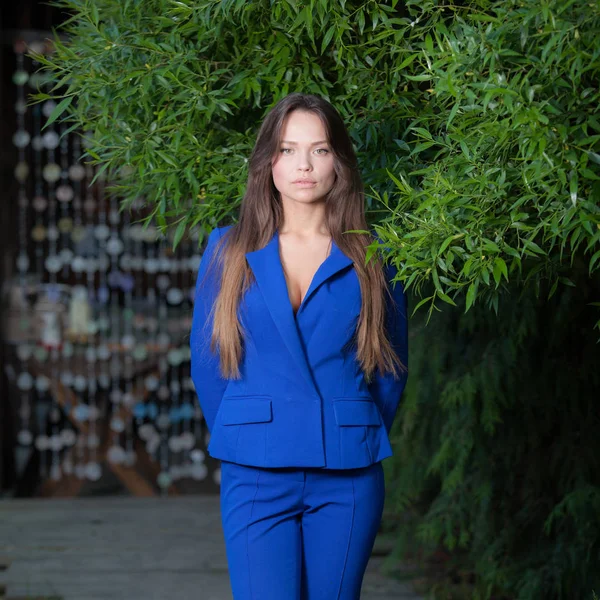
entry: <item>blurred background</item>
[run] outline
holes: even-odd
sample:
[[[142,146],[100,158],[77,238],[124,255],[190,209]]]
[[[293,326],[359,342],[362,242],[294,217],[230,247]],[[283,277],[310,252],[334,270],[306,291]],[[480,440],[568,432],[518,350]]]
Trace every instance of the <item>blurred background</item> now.
[[[189,375],[189,349],[187,345],[196,273],[200,260],[197,229],[173,252],[170,238],[161,235],[155,226],[143,228],[140,219],[145,210],[119,211],[118,198],[105,192],[106,177],[95,167],[83,164],[81,137],[64,125],[46,124],[57,102],[52,100],[28,106],[30,93],[50,88],[38,71],[40,64],[25,54],[28,48],[44,53],[51,51],[52,30],[66,17],[58,8],[29,0],[2,5],[1,163],[4,198],[1,210],[2,323],[0,412],[1,448],[0,491],[11,497],[45,497],[131,494],[145,496],[164,494],[218,492],[219,469],[204,452],[208,438]]]

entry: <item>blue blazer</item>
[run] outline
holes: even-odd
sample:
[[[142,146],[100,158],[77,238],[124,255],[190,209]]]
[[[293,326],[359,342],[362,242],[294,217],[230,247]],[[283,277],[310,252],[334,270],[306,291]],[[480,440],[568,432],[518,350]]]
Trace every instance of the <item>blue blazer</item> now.
[[[208,316],[218,291],[217,269],[211,269],[209,278],[205,274],[217,241],[231,226],[214,229],[210,234],[198,274],[190,338],[191,375],[210,435],[208,452],[214,458],[256,467],[322,467],[328,469],[362,468],[392,455],[388,437],[407,378],[407,372],[395,380],[391,375],[380,376],[376,370],[371,382],[367,384],[353,348],[346,347],[355,330],[361,306],[359,282],[351,261],[333,241],[329,255],[316,272],[296,315],[293,311],[279,255],[278,231],[264,248],[245,254],[256,281],[241,299],[238,316],[245,330],[244,353],[240,364],[241,380],[223,379],[219,371],[219,359],[209,348],[212,325]],[[399,281],[392,289],[394,304],[388,312],[387,325],[394,348],[405,366],[408,360],[406,298]],[[393,274],[392,267],[386,267],[388,283]]]

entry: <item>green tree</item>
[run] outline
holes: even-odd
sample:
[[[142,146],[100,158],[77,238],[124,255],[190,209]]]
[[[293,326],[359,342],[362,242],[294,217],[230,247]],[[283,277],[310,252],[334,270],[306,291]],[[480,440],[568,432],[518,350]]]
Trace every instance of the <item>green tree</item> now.
[[[420,308],[411,327],[411,373],[405,401],[393,432],[397,455],[388,468],[391,506],[415,517],[395,530],[399,554],[417,547],[431,551],[440,545],[452,550],[456,568],[475,574],[474,598],[490,598],[497,593],[525,599],[584,598],[599,584],[599,426],[596,403],[600,390],[597,344],[600,248],[599,4],[580,0],[518,0],[426,1],[263,0],[59,0],[53,3],[71,13],[52,56],[35,56],[52,76],[53,89],[41,90],[36,99],[61,99],[51,119],[67,120],[86,135],[87,156],[105,170],[125,208],[141,195],[151,209],[149,217],[181,239],[188,227],[208,228],[234,218],[246,179],[246,163],[260,119],[275,101],[293,90],[326,96],[341,112],[349,126],[367,183],[367,215],[380,234],[382,249]]]

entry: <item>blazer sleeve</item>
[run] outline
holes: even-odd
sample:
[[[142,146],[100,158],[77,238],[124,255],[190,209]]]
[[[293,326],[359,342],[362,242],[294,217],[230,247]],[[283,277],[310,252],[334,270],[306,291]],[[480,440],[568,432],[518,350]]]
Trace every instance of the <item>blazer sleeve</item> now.
[[[212,330],[212,320],[210,313],[218,292],[219,279],[217,268],[211,268],[207,274],[207,269],[215,251],[215,247],[220,237],[219,229],[213,229],[209,236],[206,247],[202,256],[197,278],[190,338],[191,362],[191,375],[195,388],[200,407],[203,413],[209,433],[211,432],[223,394],[228,383],[227,379],[222,378],[219,367],[219,355],[211,353],[210,346]]]
[[[389,283],[397,271],[393,266],[389,265],[384,269],[391,292],[393,303],[386,293],[386,326],[392,346],[404,366],[408,369],[408,324],[406,295],[401,282]],[[408,370],[401,371],[397,379],[390,373],[382,375],[376,370],[371,381],[368,386],[369,390],[381,413],[388,434],[389,434],[408,378]]]

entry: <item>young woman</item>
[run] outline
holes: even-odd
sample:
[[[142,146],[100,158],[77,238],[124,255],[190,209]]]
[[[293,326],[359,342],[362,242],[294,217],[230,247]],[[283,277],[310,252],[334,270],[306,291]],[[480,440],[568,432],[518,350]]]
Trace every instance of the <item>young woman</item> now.
[[[263,121],[250,161],[247,188],[236,224],[211,231],[198,275],[191,335],[192,377],[210,435],[209,455],[221,460],[221,513],[234,600],[353,600],[359,598],[363,577],[381,519],[385,488],[381,461],[392,453],[388,436],[407,377],[407,323],[405,299],[401,284],[390,285],[394,273],[376,256],[365,265],[370,235],[344,232],[367,229],[361,180],[350,139],[338,112],[321,97],[293,93],[276,104]]]

